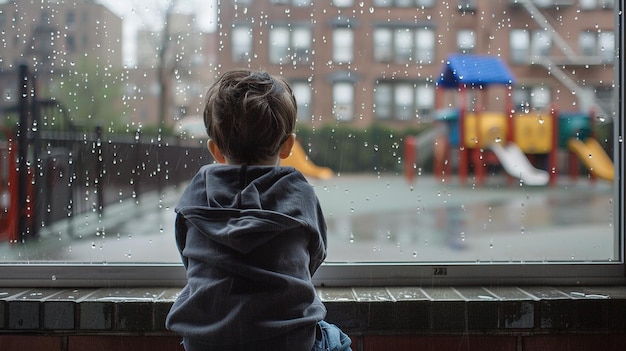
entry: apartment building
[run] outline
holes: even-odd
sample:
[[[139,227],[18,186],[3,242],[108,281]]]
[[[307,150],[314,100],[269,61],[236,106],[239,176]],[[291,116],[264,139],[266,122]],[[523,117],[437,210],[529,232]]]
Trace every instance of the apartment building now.
[[[546,109],[552,105],[564,110],[590,111],[610,115],[614,76],[613,66],[615,42],[613,2],[600,0],[456,0],[448,1],[416,0],[221,0],[218,18],[218,58],[220,71],[236,67],[263,68],[286,77],[293,85],[299,105],[299,121],[316,125],[341,122],[363,127],[377,121],[397,125],[408,125],[431,119],[434,111],[440,107],[455,106],[458,102],[453,94],[444,94],[440,100],[436,98],[436,82],[449,55],[459,53],[498,56],[508,65],[516,80],[511,90],[515,109]],[[487,93],[487,103],[491,109],[504,109],[506,91],[496,90]]]
[[[17,66],[25,63],[38,79],[38,85],[45,90],[49,89],[53,78],[62,76],[81,67],[98,66],[99,70],[122,71],[122,19],[103,6],[92,0],[60,1],[32,1],[12,0],[0,4],[0,30],[2,37],[0,44],[0,107],[10,107],[16,103],[18,87],[17,76]],[[41,95],[49,95],[40,91]]]
[[[12,67],[17,63],[25,62],[37,68],[48,69],[61,69],[86,58],[116,68],[122,68],[122,19],[103,6],[92,0],[72,1],[23,1],[13,0],[0,5],[0,28],[2,35],[0,68],[4,69]]]

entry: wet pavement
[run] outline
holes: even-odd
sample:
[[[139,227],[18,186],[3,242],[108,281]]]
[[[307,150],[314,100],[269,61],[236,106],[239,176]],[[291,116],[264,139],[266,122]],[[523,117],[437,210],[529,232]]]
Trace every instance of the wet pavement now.
[[[329,180],[309,180],[315,188],[327,219],[329,248],[328,262],[387,262],[394,261],[465,262],[598,261],[605,262],[619,258],[614,231],[614,210],[612,184],[603,181],[592,182],[583,178],[573,181],[563,178],[553,187],[533,187],[509,183],[505,178],[491,177],[484,186],[476,187],[469,182],[462,185],[455,179],[442,181],[429,176],[419,176],[411,185],[401,176],[380,175],[342,175]],[[94,213],[78,216],[70,222],[59,223],[42,229],[39,237],[22,243],[0,242],[0,263],[14,262],[105,263],[131,262],[140,263],[180,263],[173,236],[174,216],[173,209],[183,188],[172,188],[161,194],[145,195],[139,199],[110,206],[101,217]]]

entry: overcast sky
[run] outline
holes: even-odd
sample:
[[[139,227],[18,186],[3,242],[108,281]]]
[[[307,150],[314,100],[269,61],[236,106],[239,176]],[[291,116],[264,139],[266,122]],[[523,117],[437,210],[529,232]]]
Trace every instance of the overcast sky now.
[[[124,37],[123,41],[124,59],[125,64],[131,66],[135,66],[136,52],[136,30],[145,29],[157,30],[161,27],[168,0],[98,0],[98,1],[123,19],[124,27]],[[207,31],[211,31],[215,30],[216,22],[216,0],[178,0],[179,4],[175,10],[181,13],[196,13],[196,25],[199,30]]]

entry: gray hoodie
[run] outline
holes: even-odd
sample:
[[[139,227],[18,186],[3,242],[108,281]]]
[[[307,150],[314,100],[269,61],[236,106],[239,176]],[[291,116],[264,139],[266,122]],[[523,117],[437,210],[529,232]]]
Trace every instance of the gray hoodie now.
[[[326,256],[326,226],[318,200],[311,186],[299,172],[292,168],[269,166],[246,166],[209,165],[203,167],[193,179],[182,195],[176,210],[177,214],[175,228],[177,245],[187,272],[187,283],[169,312],[166,323],[167,328],[182,335],[187,350],[310,350],[314,341],[316,323],[325,317],[326,310],[316,294],[311,278]]]

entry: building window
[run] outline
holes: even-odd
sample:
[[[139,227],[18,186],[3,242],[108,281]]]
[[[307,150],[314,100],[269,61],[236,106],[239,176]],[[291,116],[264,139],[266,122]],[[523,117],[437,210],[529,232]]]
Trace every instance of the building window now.
[[[407,81],[403,82],[389,81],[381,81],[376,86],[374,92],[374,109],[377,119],[384,120],[395,119],[393,120],[408,121],[428,117],[433,112],[435,99],[435,91],[433,86],[423,82],[413,82]]]
[[[582,54],[586,56],[595,57],[599,57],[602,62],[613,62],[615,58],[615,41],[614,32],[589,30],[580,33],[579,38],[579,46]]]
[[[294,63],[297,64],[309,62],[311,52],[312,36],[310,27],[306,26],[275,26],[270,29],[269,36],[270,42],[268,48],[269,52],[270,62],[276,64]]]
[[[379,27],[374,29],[373,41],[374,48],[374,56],[376,61],[382,62],[411,63],[409,62],[428,64],[432,63],[435,52],[434,30],[430,29],[416,28],[395,28]]]
[[[335,82],[332,87],[332,91],[333,101],[332,105],[333,107],[333,114],[336,119],[342,121],[349,121],[353,119],[354,115],[354,84],[351,82]]]
[[[615,32],[604,31],[599,33],[598,34],[598,55],[604,63],[609,63],[614,62],[616,53],[615,48]]]
[[[393,59],[393,31],[389,28],[374,28],[373,38],[374,58],[377,62],[391,62]]]
[[[310,83],[305,81],[292,81],[291,84],[294,95],[296,99],[297,105],[297,117],[298,121],[305,122],[310,122],[313,118],[311,110],[312,98],[312,91]]]
[[[352,28],[334,28],[333,31],[333,61],[336,63],[347,63],[352,62],[353,58],[354,34]]]
[[[582,31],[579,36],[579,46],[583,55],[588,56],[595,56],[596,52],[597,42],[595,33],[591,31]]]
[[[529,40],[529,34],[528,30],[522,29],[512,29],[510,33],[510,49],[511,61],[514,63],[528,63],[530,45]]]
[[[531,55],[539,57],[545,57],[550,55],[551,46],[552,44],[550,35],[547,30],[537,30],[532,33],[531,46]]]
[[[241,62],[245,61],[249,59],[252,51],[253,45],[253,37],[252,28],[248,26],[237,26],[233,28],[231,36],[232,54],[232,60],[236,62]]]
[[[459,52],[465,54],[471,54],[474,52],[476,44],[475,32],[472,30],[459,30],[457,33],[457,47]]]
[[[298,7],[306,7],[311,6],[312,2],[312,0],[271,0],[273,4],[282,5],[290,5]],[[249,1],[252,2],[251,0]]]
[[[528,113],[526,112],[541,110],[545,111],[550,107],[551,101],[551,91],[549,87],[541,85],[537,85],[533,86],[515,86],[512,94],[515,111]]]
[[[354,1],[352,0],[333,0],[333,6],[340,7],[349,7],[353,6]]]
[[[373,2],[374,6],[379,7],[409,7],[428,8],[433,7],[435,3],[435,0],[374,0]]]
[[[461,11],[475,11],[477,6],[476,1],[477,0],[459,0],[458,9]]]

